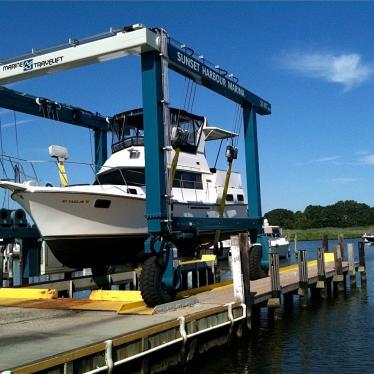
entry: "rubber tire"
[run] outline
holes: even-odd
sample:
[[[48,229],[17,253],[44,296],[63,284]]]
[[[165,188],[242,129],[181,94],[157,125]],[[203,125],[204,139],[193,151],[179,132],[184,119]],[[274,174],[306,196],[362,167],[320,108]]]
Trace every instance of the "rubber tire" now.
[[[163,287],[162,283],[163,267],[162,258],[157,256],[152,256],[145,260],[142,266],[141,274],[140,279],[140,286],[141,294],[146,305],[150,307],[154,307],[161,304],[173,301],[175,295],[175,291],[165,287]]]
[[[265,272],[261,267],[262,251],[262,247],[258,245],[255,245],[250,249],[249,254],[249,262],[250,280],[255,280],[260,279],[266,277],[266,273]]]
[[[116,268],[112,265],[98,265],[91,268],[92,275],[95,277],[98,276],[104,276],[109,275],[114,273],[115,269]]]

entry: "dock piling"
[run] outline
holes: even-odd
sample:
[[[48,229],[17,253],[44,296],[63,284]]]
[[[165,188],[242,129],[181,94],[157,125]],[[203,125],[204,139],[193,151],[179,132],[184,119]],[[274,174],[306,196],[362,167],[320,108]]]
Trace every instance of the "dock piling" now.
[[[341,253],[341,260],[344,261],[346,257],[345,256],[345,248],[344,235],[342,234],[340,234],[338,238],[339,245]]]
[[[300,297],[300,303],[302,307],[307,307],[308,303],[308,276],[307,255],[307,251],[305,250],[299,250],[298,258],[299,280],[299,285],[298,294]]]
[[[326,276],[325,267],[325,261],[324,257],[325,249],[324,247],[317,249],[317,264],[318,280],[316,285],[316,289],[318,289],[321,291],[319,293],[320,297],[325,298],[327,297]]]
[[[355,288],[356,286],[356,273],[355,268],[354,251],[354,247],[352,243],[349,243],[347,249],[348,247],[348,273],[350,277],[350,280],[351,288]]]
[[[329,235],[325,234],[323,236],[322,242],[322,246],[324,250],[324,252],[329,252],[328,236]]]
[[[334,290],[340,292],[344,291],[344,286],[345,282],[344,281],[344,276],[342,268],[342,258],[341,245],[338,245],[334,247],[334,258],[335,270],[335,274],[333,278],[334,286]]]
[[[244,305],[246,305],[247,321],[247,325],[248,329],[251,329],[251,302],[250,285],[250,281],[249,254],[250,248],[248,240],[248,233],[239,233],[239,243],[241,266],[241,271],[243,279]]]
[[[279,265],[279,254],[271,252],[269,255],[269,268],[271,284],[272,296],[268,301],[267,304],[268,308],[275,308],[280,307],[281,302],[280,298],[281,294],[280,275],[279,270],[280,266]]]
[[[3,286],[3,281],[4,277],[3,274],[4,258],[2,250],[0,248],[0,288],[4,287]]]
[[[365,253],[365,245],[363,241],[360,241],[359,244],[359,265],[358,272],[360,272],[361,276],[361,287],[366,287],[366,272]]]
[[[13,268],[14,264],[13,252],[10,252],[8,258],[8,287],[13,287],[14,283],[13,274]]]

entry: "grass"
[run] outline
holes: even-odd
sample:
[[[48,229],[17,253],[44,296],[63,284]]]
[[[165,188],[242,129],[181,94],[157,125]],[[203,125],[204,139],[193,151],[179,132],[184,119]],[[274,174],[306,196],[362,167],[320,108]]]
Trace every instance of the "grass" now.
[[[284,229],[283,233],[292,241],[297,233],[297,240],[321,240],[326,233],[329,239],[338,239],[338,236],[342,234],[346,238],[360,238],[363,233],[374,233],[374,226],[363,226],[359,227],[350,227],[346,228],[330,227],[325,228],[305,229]]]

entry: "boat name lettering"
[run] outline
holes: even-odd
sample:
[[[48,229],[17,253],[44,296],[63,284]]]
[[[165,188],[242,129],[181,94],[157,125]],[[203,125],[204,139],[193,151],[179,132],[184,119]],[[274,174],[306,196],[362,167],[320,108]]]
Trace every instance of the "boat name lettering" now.
[[[24,71],[29,71],[35,69],[51,66],[61,63],[63,60],[64,56],[60,56],[58,57],[52,58],[40,61],[34,62],[34,58],[28,59],[22,61],[16,62],[6,65],[5,64],[2,68],[3,71],[12,71],[16,69],[20,68]]]
[[[245,90],[241,87],[221,74],[205,65],[198,62],[193,58],[179,51],[177,53],[177,62],[182,64],[190,70],[197,72],[197,73],[223,87],[228,89],[236,94],[241,95],[239,96],[245,97]]]
[[[77,204],[87,204],[91,201],[89,200],[75,200],[66,199],[62,200],[62,203]]]

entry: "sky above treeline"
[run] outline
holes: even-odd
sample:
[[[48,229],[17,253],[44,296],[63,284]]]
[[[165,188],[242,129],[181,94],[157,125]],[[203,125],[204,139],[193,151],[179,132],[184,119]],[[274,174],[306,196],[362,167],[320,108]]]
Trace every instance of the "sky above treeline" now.
[[[374,4],[369,2],[196,2],[139,2],[116,1],[74,2],[44,1],[34,2],[0,1],[0,59],[9,58],[29,51],[63,43],[70,38],[80,38],[106,31],[110,28],[142,23],[149,27],[164,27],[173,38],[189,45],[198,53],[237,76],[241,85],[272,103],[272,116],[258,117],[259,152],[263,212],[279,207],[301,211],[309,204],[328,205],[337,201],[350,199],[374,205],[374,146],[371,142],[374,132],[373,85],[374,61],[373,26]],[[10,88],[74,105],[107,115],[142,106],[140,65],[138,57],[131,57],[11,84]],[[48,146],[52,144],[68,146],[71,161],[92,162],[90,135],[89,130],[7,111],[0,108],[0,116],[3,153],[31,160],[48,160]],[[235,104],[201,87],[197,87],[192,109],[195,113],[207,116],[210,123],[231,130],[235,129],[237,108]],[[183,108],[187,93],[187,84],[184,78],[170,72],[170,87],[171,105]],[[92,182],[92,172],[72,171],[73,182]],[[244,175],[244,149],[239,149],[239,159],[234,167]],[[214,145],[208,157],[213,163],[216,157]],[[46,180],[47,167],[39,165]],[[218,166],[225,167],[223,155]],[[51,175],[57,172],[49,165]]]

